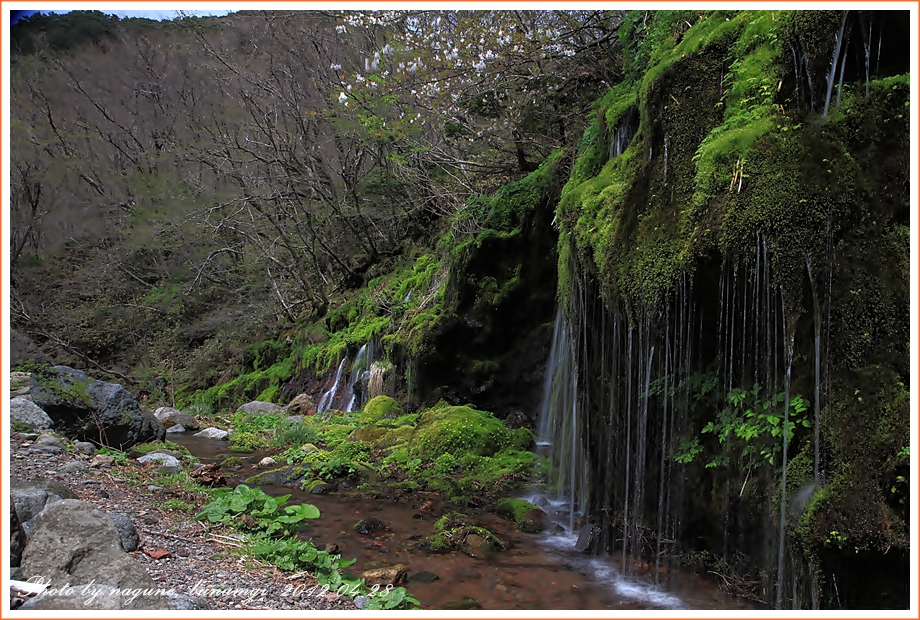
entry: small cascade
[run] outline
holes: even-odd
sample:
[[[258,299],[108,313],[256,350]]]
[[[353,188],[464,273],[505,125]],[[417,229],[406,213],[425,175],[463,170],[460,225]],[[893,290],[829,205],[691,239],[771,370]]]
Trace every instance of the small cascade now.
[[[843,11],[841,22],[836,38],[835,48],[827,78],[827,86],[823,117],[827,118],[834,86],[838,63],[841,51],[845,46],[845,28],[849,11]],[[841,67],[840,76],[841,87],[842,89],[843,70]]]
[[[623,154],[626,150],[637,132],[638,126],[638,110],[634,107],[630,107],[622,117],[610,137],[608,159],[612,159]]]
[[[317,413],[322,413],[331,409],[333,401],[336,395],[347,358],[348,357],[343,357],[338,367],[333,384],[330,389],[323,394],[317,407]]]
[[[346,393],[350,394],[349,401],[344,411],[351,412],[362,407],[367,399],[366,398],[367,392],[366,388],[371,366],[374,360],[373,358],[374,350],[373,341],[361,346],[351,367],[348,384],[348,389]]]
[[[581,447],[583,443],[578,424],[577,373],[573,350],[570,344],[570,330],[561,309],[557,310],[549,362],[547,368],[538,431],[538,445],[548,447],[551,464],[548,481],[548,489],[567,503],[569,518],[569,531],[573,531],[576,512],[584,509],[577,504],[585,497],[583,477],[580,473],[584,468],[585,462]]]
[[[663,178],[664,182],[667,182],[668,170],[668,136],[669,135],[665,134],[663,144]]]
[[[789,438],[788,434],[792,363],[794,355],[794,340],[797,317],[787,315],[785,300],[781,294],[782,299],[785,339],[785,395],[784,404],[781,493],[779,529],[779,546],[777,564],[777,584],[776,609],[784,609],[784,568],[787,560],[785,550],[785,533],[787,490],[787,474]]]
[[[821,306],[817,293],[817,288],[813,274],[810,255],[805,259],[813,300],[814,326],[814,408],[814,476],[815,483],[819,480],[820,464],[820,391],[821,385],[820,381],[821,371]]]

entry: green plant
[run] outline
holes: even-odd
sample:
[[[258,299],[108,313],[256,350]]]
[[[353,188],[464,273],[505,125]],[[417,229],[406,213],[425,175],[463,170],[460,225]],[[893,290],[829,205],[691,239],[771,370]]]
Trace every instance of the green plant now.
[[[21,421],[11,423],[11,430],[24,433],[30,432],[34,431],[32,425]]]
[[[97,454],[114,457],[116,465],[123,465],[131,461],[126,453],[116,449],[105,446],[102,446],[97,449]]]
[[[368,593],[369,600],[364,609],[371,610],[406,609],[412,609],[420,607],[420,602],[408,592],[405,588],[388,585],[383,591],[377,590],[377,586]]]
[[[171,511],[188,512],[192,510],[193,506],[183,500],[176,498],[172,498],[167,500],[160,505],[160,510]]]
[[[710,433],[716,436],[720,444],[729,444],[734,440],[740,440],[742,458],[747,460],[747,465],[758,466],[768,464],[775,466],[775,459],[782,447],[784,437],[785,397],[780,391],[771,397],[760,398],[761,387],[757,383],[749,390],[735,388],[728,394],[729,404],[718,413],[717,419],[706,424],[701,432],[705,434]],[[809,420],[799,415],[806,412],[809,402],[800,395],[794,395],[789,402],[789,419],[785,429],[786,435],[793,438],[796,428],[810,426]],[[707,463],[705,467],[715,467],[721,465],[723,459],[716,458]]]
[[[291,496],[289,494],[276,498],[265,493],[260,488],[253,488],[241,483],[234,490],[224,489],[215,492],[216,498],[207,505],[203,509],[195,518],[199,520],[206,518],[211,522],[228,524],[235,523],[236,517],[246,514],[255,520],[259,527],[263,528],[266,536],[271,536],[277,533],[292,534],[303,520],[319,518],[319,510],[311,504],[301,504],[290,506],[283,506]]]
[[[305,424],[295,424],[290,426],[280,427],[276,433],[273,443],[277,446],[300,446],[310,443],[315,443],[319,437],[318,431],[314,425]]]

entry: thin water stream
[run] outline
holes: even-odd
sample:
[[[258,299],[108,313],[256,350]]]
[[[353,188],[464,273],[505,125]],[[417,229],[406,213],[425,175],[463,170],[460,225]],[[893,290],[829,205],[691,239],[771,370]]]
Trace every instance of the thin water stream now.
[[[591,556],[573,551],[577,536],[567,526],[570,520],[568,500],[558,502],[548,498],[541,501],[550,517],[560,525],[559,534],[528,534],[518,531],[513,524],[487,511],[468,508],[460,509],[507,544],[508,550],[476,558],[457,552],[434,554],[417,549],[417,541],[432,533],[436,516],[459,508],[431,493],[416,493],[378,500],[347,492],[316,496],[290,487],[261,486],[270,495],[292,494],[290,503],[311,503],[318,507],[322,516],[305,527],[301,533],[319,544],[336,544],[343,557],[358,560],[349,570],[357,575],[366,570],[399,563],[408,566],[410,592],[428,609],[480,608],[493,610],[574,609],[750,609],[752,605],[729,597],[713,582],[686,571],[657,572],[654,566],[635,564],[627,577],[610,557]],[[190,434],[170,437],[204,462],[213,462],[226,452],[226,442],[194,438]],[[351,528],[357,521],[372,516],[386,523],[387,529],[371,535],[360,535]],[[232,485],[260,471],[249,462],[229,480]],[[427,570],[440,578],[430,583],[413,582],[412,576]],[[267,454],[257,452],[243,459],[256,462]],[[431,510],[422,516],[419,508],[431,500]]]

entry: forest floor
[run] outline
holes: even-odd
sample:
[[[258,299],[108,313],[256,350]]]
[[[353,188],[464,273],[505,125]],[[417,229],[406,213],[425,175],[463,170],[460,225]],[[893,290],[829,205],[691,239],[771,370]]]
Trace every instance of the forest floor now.
[[[239,553],[241,546],[228,531],[193,519],[198,510],[193,497],[180,489],[161,488],[151,484],[154,478],[153,467],[131,462],[106,468],[89,467],[91,457],[66,450],[54,453],[31,450],[32,443],[14,431],[10,437],[10,479],[25,481],[40,479],[53,481],[70,488],[79,499],[90,503],[103,513],[123,513],[135,524],[140,540],[139,548],[130,554],[150,575],[161,588],[205,600],[210,609],[267,610],[299,609],[326,610],[357,609],[351,599],[319,588],[311,575],[304,573],[286,573]],[[83,471],[65,472],[65,465],[78,461],[87,466]]]

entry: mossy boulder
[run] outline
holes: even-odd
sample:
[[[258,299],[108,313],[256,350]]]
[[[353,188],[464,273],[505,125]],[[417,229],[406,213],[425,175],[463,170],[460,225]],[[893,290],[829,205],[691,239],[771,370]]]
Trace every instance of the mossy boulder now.
[[[450,406],[428,410],[423,413],[410,442],[409,451],[411,457],[420,458],[424,461],[433,461],[443,454],[451,454],[457,457],[467,455],[488,456],[519,443],[520,439],[513,431],[509,431],[502,422],[487,412],[479,411],[468,406]]]
[[[311,480],[304,480],[301,485],[301,489],[306,492],[316,495],[324,495],[336,491],[336,485],[327,481],[316,479]]]
[[[244,466],[244,464],[241,458],[237,456],[230,456],[230,457],[223,459],[220,463],[222,469],[233,472],[238,471]]]
[[[479,526],[465,524],[438,532],[419,541],[418,548],[425,551],[436,553],[443,553],[453,550],[458,550],[475,557],[481,557],[486,554],[503,551],[507,548],[505,544],[487,529]]]
[[[91,441],[124,450],[137,444],[152,440],[162,440],[165,435],[165,429],[151,412],[141,408],[134,396],[119,384],[93,380],[85,372],[64,366],[42,367],[31,373],[30,392],[33,402],[45,412],[52,421],[55,430],[72,439]]]
[[[524,532],[533,533],[543,531],[547,526],[548,517],[544,511],[529,501],[508,498],[504,498],[498,501],[496,512],[502,517],[515,522],[519,529]]]
[[[403,409],[396,400],[389,396],[381,395],[373,398],[366,403],[363,409],[363,418],[366,423],[376,422],[381,419],[388,419],[397,418],[403,415]]]
[[[434,527],[435,531],[439,533],[448,530],[456,529],[457,527],[466,526],[471,524],[471,518],[467,515],[454,511],[449,511],[443,515],[435,522]]]

